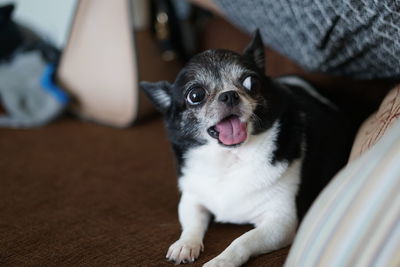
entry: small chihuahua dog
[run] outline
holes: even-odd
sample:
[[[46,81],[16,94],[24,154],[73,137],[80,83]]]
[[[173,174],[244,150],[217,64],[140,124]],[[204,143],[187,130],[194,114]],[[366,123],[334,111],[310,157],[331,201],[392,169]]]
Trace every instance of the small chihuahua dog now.
[[[349,152],[349,140],[346,130],[347,124],[337,108],[328,100],[320,95],[309,83],[295,76],[290,76],[273,79],[265,76],[264,47],[258,30],[242,55],[226,50],[209,50],[194,56],[178,75],[174,83],[162,82],[154,83],[142,82],[141,86],[157,108],[164,116],[169,137],[176,155],[181,196],[178,209],[182,232],[180,238],[169,247],[166,257],[177,264],[193,262],[204,248],[203,239],[212,214],[217,222],[254,225],[254,229],[237,238],[220,254],[203,266],[240,266],[253,256],[269,252],[287,246],[292,242],[299,222],[320,191],[345,163]]]

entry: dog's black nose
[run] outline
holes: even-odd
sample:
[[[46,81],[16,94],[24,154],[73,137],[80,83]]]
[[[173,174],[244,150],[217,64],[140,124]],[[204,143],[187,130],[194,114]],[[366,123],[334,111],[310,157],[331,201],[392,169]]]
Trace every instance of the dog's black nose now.
[[[218,101],[225,103],[227,106],[232,107],[237,105],[238,104],[239,104],[240,99],[239,94],[235,91],[226,91],[228,92],[221,93],[218,98]]]

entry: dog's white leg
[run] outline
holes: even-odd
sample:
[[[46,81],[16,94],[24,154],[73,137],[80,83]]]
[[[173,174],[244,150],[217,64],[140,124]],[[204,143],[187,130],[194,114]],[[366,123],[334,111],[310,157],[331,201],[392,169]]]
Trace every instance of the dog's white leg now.
[[[233,241],[220,255],[203,265],[203,267],[228,267],[239,266],[245,263],[250,257],[269,252],[287,246],[292,242],[295,232],[297,224],[297,220],[288,220],[288,218],[270,218],[261,224]]]
[[[179,218],[182,228],[182,232],[180,238],[170,246],[166,256],[169,260],[173,261],[177,264],[189,262],[192,262],[197,259],[200,253],[203,249],[203,238],[210,219],[210,213],[189,194],[183,193],[181,197],[178,209]]]

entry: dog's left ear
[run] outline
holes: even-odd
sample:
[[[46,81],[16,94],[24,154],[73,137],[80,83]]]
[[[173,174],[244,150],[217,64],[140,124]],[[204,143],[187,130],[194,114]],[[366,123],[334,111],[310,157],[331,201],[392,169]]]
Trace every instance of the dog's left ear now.
[[[167,112],[170,107],[172,102],[171,95],[171,85],[169,82],[163,81],[162,81],[154,83],[150,82],[140,82],[140,87],[146,94],[150,99],[151,101],[155,106],[157,110],[164,114]]]
[[[262,39],[259,30],[257,29],[254,33],[251,41],[249,45],[245,48],[244,53],[244,55],[251,58],[255,63],[258,68],[264,72],[265,72],[265,60],[264,47]]]

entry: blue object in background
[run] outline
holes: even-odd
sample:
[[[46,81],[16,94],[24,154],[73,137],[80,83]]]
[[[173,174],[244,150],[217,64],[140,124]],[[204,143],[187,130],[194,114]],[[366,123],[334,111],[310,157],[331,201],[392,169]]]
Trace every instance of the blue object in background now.
[[[68,95],[60,88],[55,84],[53,80],[54,74],[56,70],[55,65],[51,63],[49,63],[45,68],[42,75],[41,80],[41,84],[44,89],[49,93],[55,97],[59,102],[66,105],[68,103],[69,99]]]

